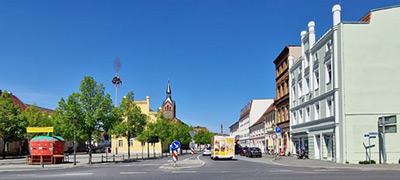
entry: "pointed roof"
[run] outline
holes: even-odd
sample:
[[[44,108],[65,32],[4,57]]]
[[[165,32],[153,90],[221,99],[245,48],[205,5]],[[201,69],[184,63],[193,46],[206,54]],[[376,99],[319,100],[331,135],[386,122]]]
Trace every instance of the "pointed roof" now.
[[[170,81],[168,77],[167,91],[166,89],[166,92],[167,96],[164,102],[162,103],[164,104],[168,101],[172,104],[174,105],[176,103],[172,100],[171,93],[171,89],[169,81]]]

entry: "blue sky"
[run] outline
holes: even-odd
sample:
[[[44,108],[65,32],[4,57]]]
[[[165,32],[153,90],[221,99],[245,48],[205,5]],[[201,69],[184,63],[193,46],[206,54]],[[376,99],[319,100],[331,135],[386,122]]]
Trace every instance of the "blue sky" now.
[[[77,91],[83,76],[90,75],[99,83],[103,83],[107,91],[115,101],[115,88],[110,81],[115,75],[113,62],[116,57],[120,58],[122,65],[119,75],[123,82],[118,98],[134,90],[136,100],[145,100],[147,94],[151,96],[151,108],[155,111],[166,97],[167,80],[170,78],[173,99],[177,105],[177,117],[189,125],[208,127],[211,131],[219,132],[221,122],[224,126],[224,132],[229,133],[229,127],[239,119],[240,111],[252,98],[275,98],[275,73],[273,61],[286,45],[300,45],[300,31],[307,30],[308,21],[315,20],[317,39],[332,26],[331,7],[336,4],[342,4],[342,21],[357,21],[372,9],[380,8],[399,4],[398,0],[373,1],[357,0],[348,1],[330,0],[297,1],[263,0],[240,1],[236,0],[212,0],[190,1],[186,0],[106,1],[20,1],[2,0],[0,4],[0,64],[0,89],[10,91],[26,103],[53,109],[57,107],[58,101]]]

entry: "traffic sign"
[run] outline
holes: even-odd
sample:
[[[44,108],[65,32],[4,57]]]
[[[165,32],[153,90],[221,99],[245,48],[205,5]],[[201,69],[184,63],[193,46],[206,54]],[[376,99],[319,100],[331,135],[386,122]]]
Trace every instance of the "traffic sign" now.
[[[275,133],[273,134],[272,135],[272,139],[275,140],[277,139],[277,134]]]
[[[195,143],[192,142],[189,144],[190,148],[195,148]]]
[[[276,131],[275,129],[276,133],[281,133],[281,129],[282,131],[281,127],[276,127]]]
[[[364,137],[369,137],[369,134],[365,134]]]
[[[376,138],[376,136],[371,136],[368,138]]]
[[[180,142],[176,141],[172,142],[172,148],[176,150],[180,148],[181,146]]]
[[[370,132],[369,134],[370,136],[375,135],[375,136],[379,134],[376,132]]]
[[[193,138],[195,136],[196,132],[197,131],[189,131],[190,136]]]

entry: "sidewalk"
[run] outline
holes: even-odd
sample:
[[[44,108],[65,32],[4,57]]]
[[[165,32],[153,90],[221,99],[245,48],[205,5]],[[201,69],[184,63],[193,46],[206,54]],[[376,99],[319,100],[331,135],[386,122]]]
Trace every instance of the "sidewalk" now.
[[[278,156],[276,160],[274,160],[272,155],[264,155],[263,160],[264,158],[267,160],[272,164],[284,166],[301,167],[320,168],[318,169],[337,168],[354,169],[363,170],[377,170],[381,171],[386,170],[395,170],[399,171],[400,169],[400,164],[369,164],[371,165],[365,164],[346,164],[336,163],[329,161],[316,160],[308,159],[297,159],[297,157]]]

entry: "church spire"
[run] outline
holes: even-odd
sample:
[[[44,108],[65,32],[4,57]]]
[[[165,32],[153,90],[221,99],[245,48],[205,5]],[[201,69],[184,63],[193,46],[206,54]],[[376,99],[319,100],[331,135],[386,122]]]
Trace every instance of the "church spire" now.
[[[169,81],[169,77],[168,79],[168,83],[166,92],[167,94],[167,98],[171,98],[171,90]]]

